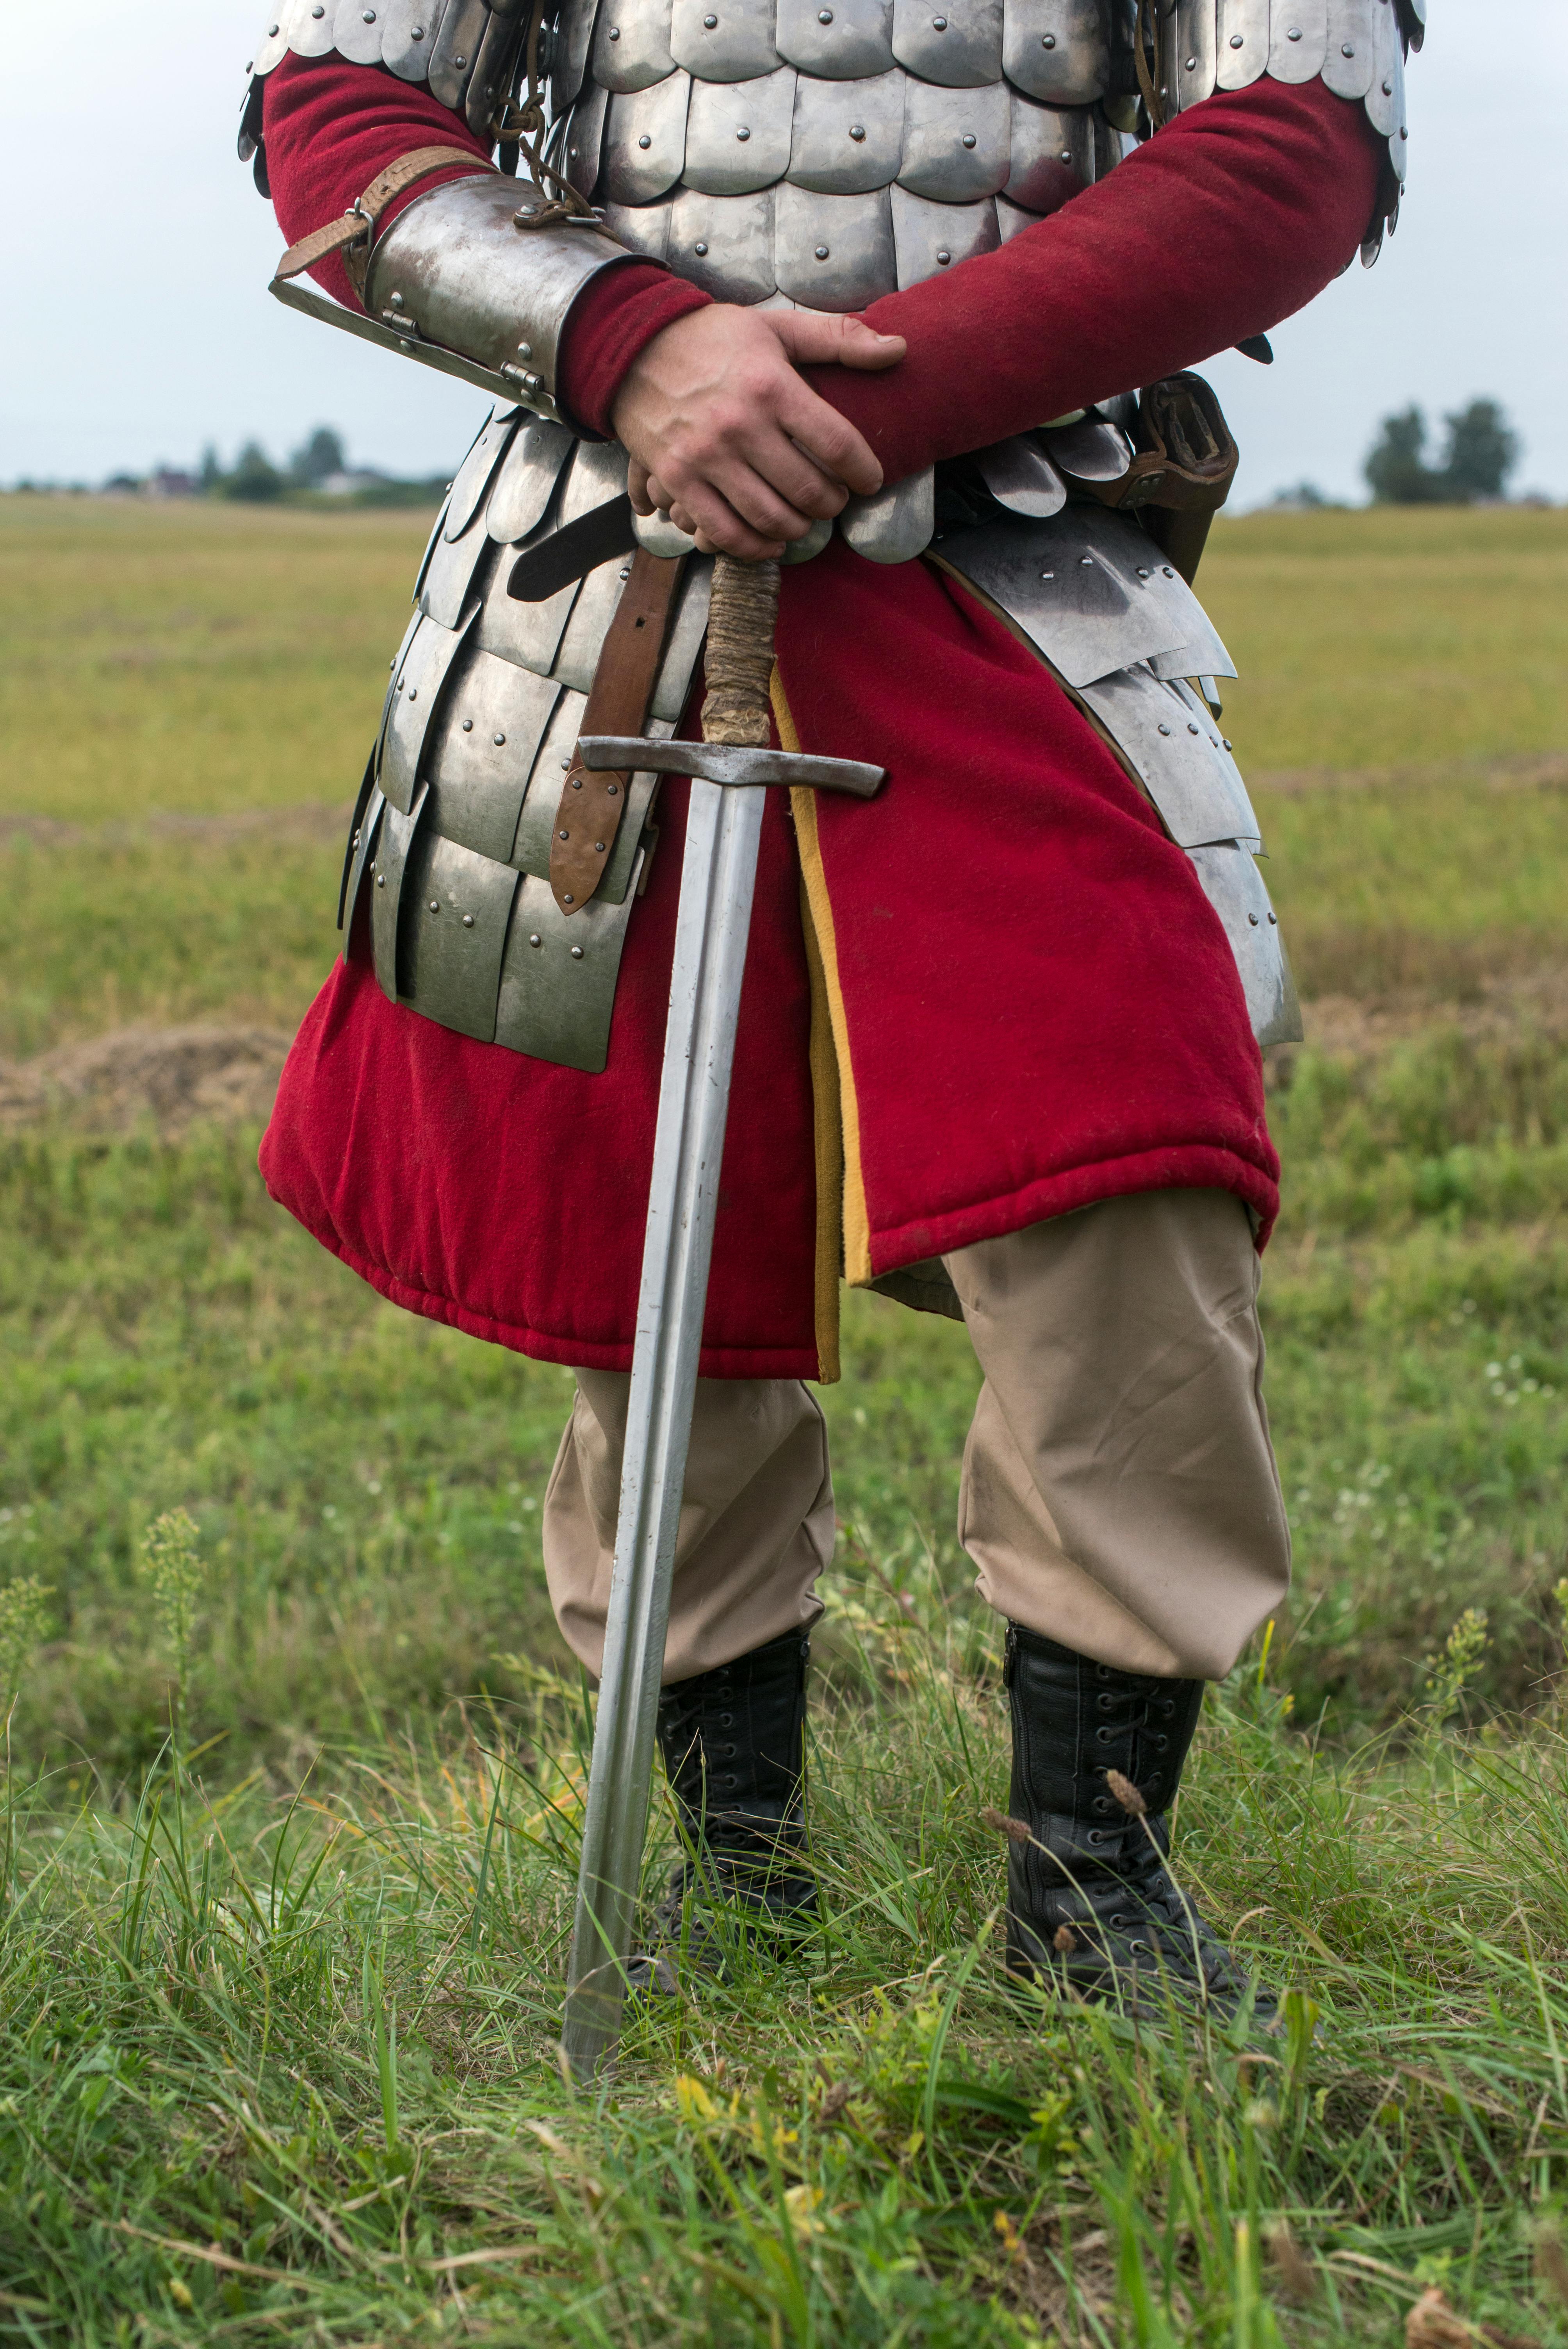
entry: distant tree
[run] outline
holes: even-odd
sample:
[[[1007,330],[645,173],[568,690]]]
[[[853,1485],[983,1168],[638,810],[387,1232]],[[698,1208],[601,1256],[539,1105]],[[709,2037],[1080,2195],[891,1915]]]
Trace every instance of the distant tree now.
[[[1510,426],[1499,402],[1483,398],[1445,419],[1449,435],[1443,473],[1452,496],[1459,501],[1502,497],[1508,478],[1517,464],[1520,452],[1519,437]]]
[[[344,444],[338,433],[330,428],[318,427],[292,456],[289,464],[289,478],[296,486],[317,488],[326,480],[347,470]]]
[[[1376,502],[1401,503],[1469,503],[1478,499],[1501,497],[1519,456],[1519,441],[1498,401],[1481,398],[1446,417],[1447,436],[1441,465],[1426,463],[1428,430],[1425,416],[1417,405],[1383,419],[1379,438],[1366,460],[1364,472]]]
[[[1295,485],[1276,492],[1271,503],[1277,509],[1291,511],[1314,511],[1326,508],[1331,502],[1317,485],[1309,480],[1304,480]]]
[[[1439,502],[1443,496],[1441,477],[1426,465],[1427,425],[1424,413],[1414,404],[1408,409],[1383,419],[1379,439],[1365,460],[1364,472],[1376,502],[1405,504]]]
[[[202,493],[211,496],[220,493],[224,477],[216,447],[209,442],[202,451],[200,469],[200,483]]]
[[[222,486],[222,494],[228,498],[249,502],[266,502],[274,501],[281,496],[285,486],[284,477],[271,462],[258,442],[250,441],[242,449],[233,471],[224,478]]]

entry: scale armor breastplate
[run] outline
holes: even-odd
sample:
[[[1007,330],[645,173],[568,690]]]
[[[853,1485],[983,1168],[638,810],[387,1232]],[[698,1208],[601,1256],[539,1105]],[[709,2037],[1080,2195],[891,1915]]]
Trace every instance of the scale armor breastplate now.
[[[727,301],[847,312],[993,248],[1115,168],[1133,139],[1222,88],[1317,77],[1366,107],[1391,158],[1362,257],[1373,259],[1405,171],[1404,55],[1422,36],[1425,0],[567,0],[550,35],[552,158],[621,241]],[[589,688],[627,567],[617,554],[540,604],[507,595],[513,560],[624,492],[625,451],[579,440],[558,418],[534,344],[507,365],[493,319],[466,343],[439,324],[474,302],[446,273],[444,238],[479,235],[514,274],[531,243],[544,270],[546,236],[489,246],[523,191],[496,180],[462,181],[410,208],[377,249],[366,294],[374,333],[405,351],[423,338],[457,373],[521,395],[497,406],[459,471],[428,547],[354,824],[341,913],[347,934],[366,900],[377,977],[392,999],[460,1032],[589,1071],[604,1066],[621,948],[654,842],[655,776],[638,775],[593,902],[565,916],[549,888],[551,834]],[[1192,864],[1230,939],[1260,1043],[1301,1034],[1295,991],[1261,873],[1258,823],[1218,721],[1219,679],[1235,671],[1195,595],[1134,514],[1095,501],[1129,467],[1131,397],[964,460],[967,504],[924,474],[850,504],[836,525],[857,554],[889,563],[930,553],[1007,616],[1111,745]],[[379,65],[431,92],[491,139],[518,78],[526,12],[473,0],[285,0],[256,55],[240,143],[264,189],[261,83],[287,52]],[[710,565],[689,557],[652,706],[649,731],[673,734],[685,707],[706,626]],[[689,553],[691,543],[656,518],[636,533],[653,553]],[[488,310],[508,319],[514,289],[503,269]],[[789,558],[810,559],[830,534],[820,524]],[[549,342],[570,292],[544,305]]]

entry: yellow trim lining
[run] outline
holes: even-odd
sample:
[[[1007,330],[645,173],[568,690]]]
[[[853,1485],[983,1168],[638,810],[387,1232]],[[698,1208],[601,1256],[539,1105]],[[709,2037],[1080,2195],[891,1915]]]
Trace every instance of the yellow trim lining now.
[[[843,1207],[843,1139],[838,1067],[825,975],[803,879],[799,902],[810,989],[810,1064],[813,1096],[817,1215],[816,1226],[814,1324],[820,1381],[835,1383],[841,1376],[839,1346]]]
[[[790,796],[809,916],[809,955],[820,968],[829,1019],[836,1084],[828,1089],[836,1098],[836,1108],[824,1118],[822,1089],[816,1089],[819,1061],[814,1016],[812,1061],[818,1109],[819,1220],[818,1278],[819,1319],[821,1311],[824,1242],[822,1208],[832,1204],[820,1177],[825,1148],[831,1137],[823,1126],[837,1125],[841,1141],[841,1230],[844,1276],[852,1286],[869,1286],[872,1278],[867,1210],[861,1153],[859,1109],[853,1077],[847,1015],[840,980],[834,920],[818,833],[816,793],[809,788],[792,787]],[[789,752],[798,752],[801,747],[777,667],[773,672],[771,698],[780,744]],[[836,1281],[831,1355],[837,1376]],[[826,1039],[821,1057],[823,1075],[827,1074]]]

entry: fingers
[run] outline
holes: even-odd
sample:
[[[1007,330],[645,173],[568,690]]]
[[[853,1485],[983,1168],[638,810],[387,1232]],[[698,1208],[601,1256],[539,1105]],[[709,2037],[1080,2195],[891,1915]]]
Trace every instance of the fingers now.
[[[637,514],[646,517],[655,512],[659,501],[651,493],[650,478],[646,467],[634,458],[629,460],[627,489],[634,510]]]
[[[773,332],[794,365],[835,363],[862,369],[880,369],[897,364],[907,353],[905,337],[882,334],[861,317],[780,311],[759,313],[764,324]]]
[[[778,409],[778,421],[782,429],[821,471],[861,496],[873,494],[882,486],[882,468],[859,429],[796,377],[782,388]]]
[[[670,505],[670,520],[696,539],[701,553],[722,552],[749,562],[780,555],[785,543],[782,536],[769,536],[751,527],[720,493],[699,480]]]

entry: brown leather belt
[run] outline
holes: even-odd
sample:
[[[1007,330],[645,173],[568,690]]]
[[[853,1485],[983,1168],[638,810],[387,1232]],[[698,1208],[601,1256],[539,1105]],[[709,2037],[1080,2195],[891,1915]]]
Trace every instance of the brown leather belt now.
[[[436,171],[450,165],[464,165],[476,176],[493,172],[496,167],[470,149],[435,145],[410,150],[387,166],[360,195],[350,211],[296,242],[282,257],[274,274],[274,283],[294,279],[333,254],[346,253],[347,268],[358,292],[363,293],[365,265],[373,234],[386,208],[398,194]],[[365,254],[350,252],[364,241]]]
[[[629,574],[603,645],[582,720],[581,734],[639,735],[644,731],[686,557],[658,558],[639,546],[631,558]],[[598,887],[624,812],[630,773],[585,770],[580,748],[575,750],[562,792],[551,844],[550,878],[553,898],[564,916],[575,913],[591,901]]]

